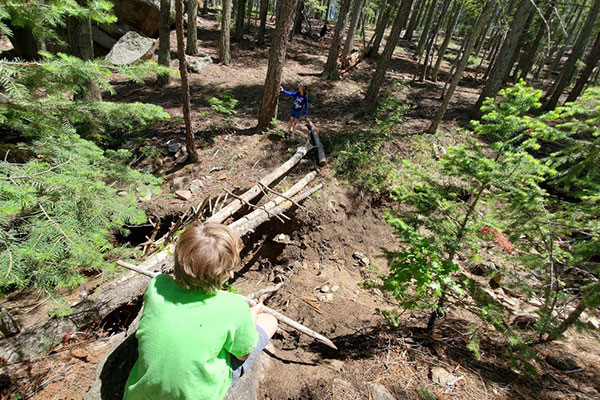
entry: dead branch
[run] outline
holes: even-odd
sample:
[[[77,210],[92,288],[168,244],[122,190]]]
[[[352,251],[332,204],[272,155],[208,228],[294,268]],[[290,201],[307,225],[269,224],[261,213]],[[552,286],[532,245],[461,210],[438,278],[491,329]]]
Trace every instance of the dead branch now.
[[[280,282],[280,283],[274,286],[262,289],[247,296],[247,298],[251,300],[256,299],[260,299],[262,296],[276,292],[283,284],[283,282]]]
[[[307,154],[307,146],[303,146],[298,148],[295,154],[288,160],[269,174],[262,178],[259,183],[264,186],[268,186],[286,173],[302,159]],[[206,222],[214,222],[221,223],[231,216],[242,207],[243,203],[239,199],[234,200],[218,212],[210,217]],[[240,197],[249,202],[261,192],[260,186],[258,183],[243,194]]]
[[[286,325],[316,339],[330,347],[337,349],[337,348],[332,341],[320,334],[289,318],[284,315],[265,306],[263,306],[263,312],[264,312],[273,316]],[[147,270],[139,268],[137,266],[118,260],[115,264],[152,278],[158,275],[158,273],[151,272]],[[245,301],[251,305],[256,305],[257,301],[241,295],[245,300]]]
[[[304,206],[300,205],[301,204],[296,203],[289,197],[272,189],[268,187],[264,186],[261,185],[263,190],[265,190],[277,196],[279,196],[285,199],[294,203],[298,208],[303,209],[304,209]]]
[[[258,210],[262,210],[266,212],[271,216],[277,218],[280,222],[284,223],[284,221],[280,216],[271,214],[264,206],[260,206],[260,207],[248,202],[242,198],[225,189],[224,189],[227,193],[231,194],[231,196],[241,201],[246,205],[254,209]],[[287,216],[285,217],[289,220]]]

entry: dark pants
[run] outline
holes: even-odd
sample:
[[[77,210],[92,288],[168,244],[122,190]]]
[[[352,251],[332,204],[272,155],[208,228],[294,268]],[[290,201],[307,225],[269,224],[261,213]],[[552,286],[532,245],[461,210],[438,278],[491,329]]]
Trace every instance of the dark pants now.
[[[251,366],[256,360],[262,351],[267,345],[269,342],[269,338],[266,333],[262,328],[257,326],[256,329],[259,335],[259,339],[257,345],[248,358],[244,361],[240,360],[233,356],[231,356],[232,378],[232,387],[238,381]]]

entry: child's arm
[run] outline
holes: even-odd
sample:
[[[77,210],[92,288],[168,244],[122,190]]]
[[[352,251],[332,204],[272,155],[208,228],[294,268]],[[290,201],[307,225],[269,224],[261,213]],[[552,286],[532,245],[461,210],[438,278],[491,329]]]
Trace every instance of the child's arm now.
[[[293,96],[297,93],[295,92],[288,91],[284,89],[282,89],[284,88],[280,86],[280,91],[285,94],[289,96]]]

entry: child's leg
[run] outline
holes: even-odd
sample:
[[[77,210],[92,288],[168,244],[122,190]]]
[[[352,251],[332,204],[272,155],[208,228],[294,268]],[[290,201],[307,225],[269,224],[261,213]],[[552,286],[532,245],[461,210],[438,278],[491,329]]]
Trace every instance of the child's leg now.
[[[290,119],[288,125],[288,132],[290,135],[293,131],[293,129],[295,122],[295,117],[291,116],[290,115]]]
[[[263,313],[257,314],[256,326],[263,329],[267,335],[269,339],[274,335],[276,331],[278,326],[278,322],[276,318],[269,314]]]

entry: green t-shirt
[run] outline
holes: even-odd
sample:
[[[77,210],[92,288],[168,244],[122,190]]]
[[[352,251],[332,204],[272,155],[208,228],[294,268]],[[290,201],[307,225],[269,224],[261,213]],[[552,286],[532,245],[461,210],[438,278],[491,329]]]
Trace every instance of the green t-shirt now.
[[[139,357],[132,370],[126,384],[124,396],[124,400],[153,399],[220,399],[224,398],[231,384],[230,354],[237,356],[243,356],[253,352],[259,338],[252,320],[250,309],[241,296],[228,292],[220,291],[215,294],[207,294],[201,291],[188,291],[179,286],[169,275],[160,275],[151,280],[144,296],[144,309],[136,335],[138,339]]]

